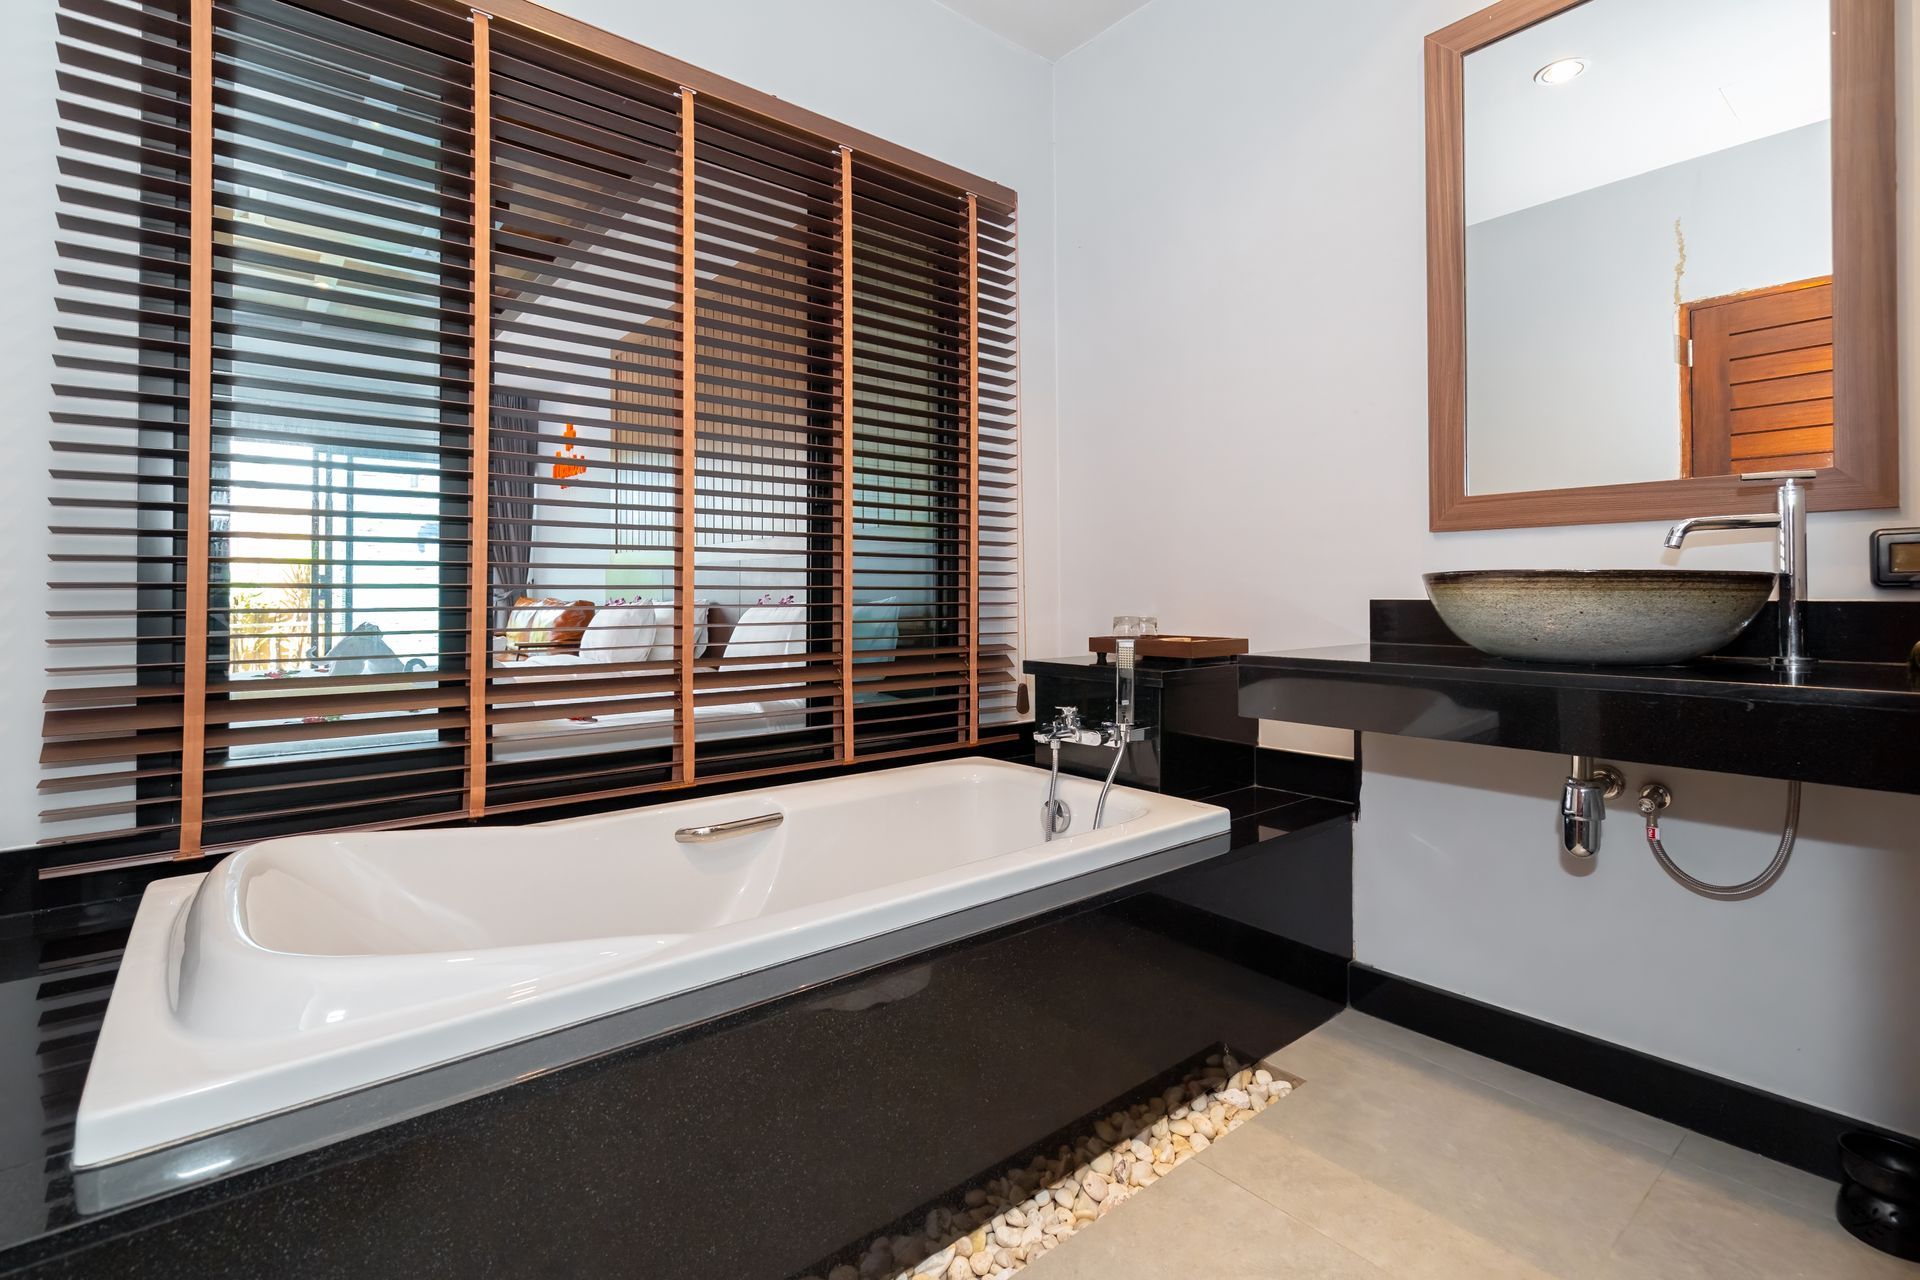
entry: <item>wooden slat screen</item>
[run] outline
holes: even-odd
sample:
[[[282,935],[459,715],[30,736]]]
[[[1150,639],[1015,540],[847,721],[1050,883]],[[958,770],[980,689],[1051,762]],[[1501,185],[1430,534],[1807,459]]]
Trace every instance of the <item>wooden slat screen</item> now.
[[[214,0],[213,149],[215,159],[213,403],[205,844],[220,848],[263,833],[336,828],[379,802],[386,821],[441,817],[461,810],[467,726],[465,593],[471,495],[471,23],[434,6],[393,0],[316,7],[293,0]]]
[[[856,749],[888,750],[965,741],[972,730],[968,679],[972,608],[970,515],[975,483],[970,449],[969,388],[971,368],[967,201],[885,166],[855,159],[853,188],[854,256],[853,272],[854,576],[856,600],[891,601],[901,614],[898,642],[879,662],[855,664]]]
[[[63,0],[58,16],[59,159],[55,413],[52,422],[48,684],[42,757],[42,824],[50,839],[94,839],[117,855],[176,848],[180,841],[186,639],[190,182],[190,0]]]
[[[43,777],[48,837],[96,856],[189,856],[284,832],[444,821],[972,744],[1013,716],[1020,631],[1014,208],[997,187],[981,195],[824,136],[803,112],[790,122],[686,88],[616,41],[564,39],[525,6],[496,17],[421,0],[61,0],[60,386],[54,433],[52,654]]]
[[[677,601],[662,611],[671,632],[648,649],[624,645],[584,676],[566,652],[520,654],[511,643],[508,612],[518,597],[606,603],[609,565],[616,553],[647,560],[668,575],[688,534],[677,516],[681,476],[681,183],[679,103],[671,87],[581,57],[563,45],[492,23],[493,239],[491,564],[496,593],[486,713],[495,747],[487,792],[490,807],[522,806],[561,796],[606,793],[675,781],[683,771],[670,755],[652,749],[639,761],[627,749],[636,720],[653,727],[648,746],[670,745],[683,709],[676,658],[687,628]]]
[[[1021,718],[1017,709],[1022,641],[1020,600],[1021,548],[1019,488],[1016,210],[1010,205],[995,205],[981,199],[977,214],[978,352],[975,383],[979,409],[976,454],[979,472],[977,650],[980,721],[983,726],[1006,723]]]

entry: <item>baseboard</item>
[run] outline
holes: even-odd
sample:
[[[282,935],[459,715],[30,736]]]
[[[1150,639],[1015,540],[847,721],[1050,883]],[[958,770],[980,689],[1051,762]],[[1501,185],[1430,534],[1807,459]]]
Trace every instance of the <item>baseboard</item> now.
[[[1836,1143],[1842,1132],[1886,1129],[1475,1000],[1355,963],[1349,969],[1349,1004],[1364,1013],[1825,1178],[1841,1178]]]

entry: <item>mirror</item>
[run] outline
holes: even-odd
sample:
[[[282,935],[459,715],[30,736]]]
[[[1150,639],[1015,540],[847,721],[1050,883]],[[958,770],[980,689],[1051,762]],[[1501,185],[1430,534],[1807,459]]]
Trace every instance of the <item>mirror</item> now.
[[[1740,490],[1740,474],[1817,468],[1816,507],[1897,505],[1892,294],[1891,6],[1888,0],[1508,0],[1428,38],[1430,296],[1435,529],[1657,518],[1757,507],[1760,495]],[[1849,211],[1836,237],[1835,208]]]

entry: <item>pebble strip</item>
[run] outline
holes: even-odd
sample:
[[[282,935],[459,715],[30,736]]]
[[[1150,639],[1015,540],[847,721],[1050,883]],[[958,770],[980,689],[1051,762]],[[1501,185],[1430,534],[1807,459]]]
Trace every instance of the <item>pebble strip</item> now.
[[[1176,1086],[1128,1109],[1094,1121],[1091,1132],[1073,1145],[1062,1145],[1052,1159],[1041,1156],[965,1193],[963,1207],[932,1209],[920,1235],[881,1236],[872,1241],[857,1263],[834,1266],[825,1280],[978,1280],[1009,1276],[1134,1195],[1292,1091],[1292,1082],[1261,1067],[1244,1067],[1228,1054],[1213,1054]]]

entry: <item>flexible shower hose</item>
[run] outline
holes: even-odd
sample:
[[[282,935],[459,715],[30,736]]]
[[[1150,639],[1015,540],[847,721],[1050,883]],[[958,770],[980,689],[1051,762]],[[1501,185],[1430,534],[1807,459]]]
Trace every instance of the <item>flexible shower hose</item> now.
[[[1771,886],[1785,869],[1796,840],[1802,784],[1796,780],[1788,783],[1787,805],[1780,842],[1771,862],[1759,875],[1736,885],[1720,885],[1701,880],[1679,867],[1664,847],[1659,836],[1658,813],[1665,806],[1642,794],[1641,810],[1645,817],[1647,842],[1653,854],[1670,876],[1695,893],[1717,900],[1735,900],[1753,896]]]
[[[1121,740],[1116,744],[1114,759],[1105,778],[1096,807],[1092,829],[1097,831],[1101,826],[1105,805],[1116,775],[1120,762],[1126,751],[1127,742],[1124,726],[1120,734]]]

